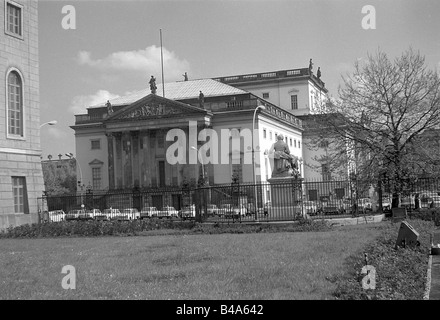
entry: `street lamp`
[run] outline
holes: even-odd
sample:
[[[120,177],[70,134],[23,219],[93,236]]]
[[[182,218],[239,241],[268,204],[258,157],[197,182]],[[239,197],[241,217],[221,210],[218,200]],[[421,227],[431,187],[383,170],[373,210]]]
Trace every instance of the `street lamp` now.
[[[267,109],[262,105],[260,105],[255,108],[253,116],[252,127],[252,153],[253,173],[254,192],[255,200],[255,220],[258,221],[258,215],[257,217],[258,211],[257,191],[256,186],[256,179],[255,160],[255,149],[254,142],[255,126],[255,122],[256,114],[259,109],[263,110]]]
[[[81,195],[81,208],[84,208],[82,193],[83,188],[82,181],[83,183],[82,176],[82,171],[80,165],[78,161],[73,155],[73,153],[66,153],[65,155],[71,159],[74,158],[79,170],[80,176],[79,184],[78,184],[81,189],[80,193]]]
[[[40,125],[40,128],[44,126],[45,125],[55,125],[57,124],[57,120],[51,120],[53,121],[46,122]]]

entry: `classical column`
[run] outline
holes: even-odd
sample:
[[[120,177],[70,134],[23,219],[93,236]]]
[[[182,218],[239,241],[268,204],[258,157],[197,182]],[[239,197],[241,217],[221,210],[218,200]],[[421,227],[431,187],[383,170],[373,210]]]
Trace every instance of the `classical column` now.
[[[106,133],[108,146],[108,183],[109,189],[114,189],[115,187],[115,177],[114,158],[114,149],[113,145],[114,141],[112,133]]]
[[[122,155],[123,177],[123,188],[131,188],[132,186],[132,147],[131,136],[128,131],[122,134]]]
[[[114,134],[113,132],[114,140],[114,151],[115,156],[114,163],[115,188],[122,188],[123,186],[122,165],[122,133],[120,132],[115,132]]]
[[[132,168],[133,186],[138,187],[140,186],[139,173],[139,131],[134,131],[130,132],[131,136],[132,146]]]

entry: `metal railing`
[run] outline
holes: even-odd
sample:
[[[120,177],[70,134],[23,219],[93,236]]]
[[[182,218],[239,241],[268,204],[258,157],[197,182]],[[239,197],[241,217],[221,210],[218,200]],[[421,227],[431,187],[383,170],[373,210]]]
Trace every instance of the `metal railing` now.
[[[379,203],[378,181],[358,181],[354,180],[328,181],[314,181],[293,180],[289,182],[248,184],[250,183],[235,183],[223,185],[211,185],[200,187],[180,187],[97,191],[89,190],[81,194],[55,195],[47,194],[39,199],[40,211],[49,212],[49,221],[59,221],[72,219],[119,220],[144,219],[156,218],[161,219],[198,219],[198,221],[226,222],[279,221],[291,221],[307,216],[313,219],[347,217],[378,212],[390,212],[392,199],[389,187],[386,183],[381,183],[382,209]],[[399,206],[411,210],[421,208],[440,207],[440,178],[423,178],[406,184],[406,188],[399,196]]]

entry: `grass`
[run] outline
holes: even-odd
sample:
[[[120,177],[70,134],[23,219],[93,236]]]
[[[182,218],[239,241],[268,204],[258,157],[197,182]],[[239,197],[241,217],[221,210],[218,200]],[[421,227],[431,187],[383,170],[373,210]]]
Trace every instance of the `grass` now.
[[[174,234],[149,236],[117,237],[17,239],[0,239],[0,299],[212,299],[332,299],[336,284],[327,280],[343,272],[345,259],[358,252],[380,234],[384,224],[339,227],[331,231],[319,232],[296,232],[229,234],[194,234],[190,235]],[[73,265],[76,270],[76,290],[63,290],[61,284],[64,275],[60,273],[64,265]]]

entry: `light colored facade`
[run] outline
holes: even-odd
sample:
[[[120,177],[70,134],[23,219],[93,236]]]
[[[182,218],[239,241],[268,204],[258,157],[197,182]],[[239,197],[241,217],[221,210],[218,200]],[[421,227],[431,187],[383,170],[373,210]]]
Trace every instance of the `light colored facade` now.
[[[215,79],[224,83],[250,92],[270,102],[275,104],[297,116],[309,116],[304,119],[310,119],[310,115],[316,114],[318,106],[321,106],[321,102],[325,101],[328,92],[323,81],[307,68],[301,68],[299,69],[294,69],[242,75],[238,75],[216,78]],[[307,132],[307,126],[304,126],[304,131],[301,137],[293,137],[292,145],[290,142],[290,136],[287,141],[292,154],[299,157],[302,176],[307,180],[328,180],[329,175],[325,173],[326,164],[318,162],[316,159],[326,155],[326,148],[310,148],[309,143],[313,137],[314,132]],[[270,141],[275,141],[275,133],[281,131],[276,129],[276,123],[272,123],[272,127],[267,127],[267,134]]]
[[[325,83],[307,68],[294,69],[250,74],[229,76],[217,78],[214,80],[245,90],[278,106],[296,115],[312,114],[315,112],[314,108],[319,105],[320,99],[324,100],[327,96],[328,91],[325,87]]]
[[[0,229],[3,228],[37,221],[37,197],[41,197],[44,185],[40,157],[40,140],[39,79],[38,34],[38,1],[15,0],[17,1],[1,0],[0,5],[0,45],[1,51],[0,62],[0,117]]]
[[[159,84],[156,94],[152,94],[146,89],[129,96],[115,99],[110,101],[112,112],[104,104],[90,107],[87,114],[77,115],[75,123],[76,157],[83,184],[93,186],[93,189],[107,189],[152,188],[172,186],[181,186],[185,180],[197,180],[203,172],[211,184],[231,183],[233,173],[237,174],[241,182],[253,182],[252,141],[252,123],[255,109],[259,106],[265,105],[265,110],[258,109],[256,115],[254,140],[256,181],[265,181],[271,177],[272,165],[267,152],[275,141],[275,134],[283,134],[286,138],[292,153],[300,157],[302,153],[302,123],[291,113],[252,94],[211,79],[203,79],[165,84],[165,98],[162,97],[162,88]],[[213,142],[218,139],[218,145],[207,152],[208,141]],[[178,132],[184,133],[184,139],[172,137]],[[199,99],[200,90],[204,94],[203,104]],[[173,163],[170,159],[181,156],[180,160]],[[211,139],[204,138],[204,134],[215,137]],[[198,153],[203,163],[197,160]]]

